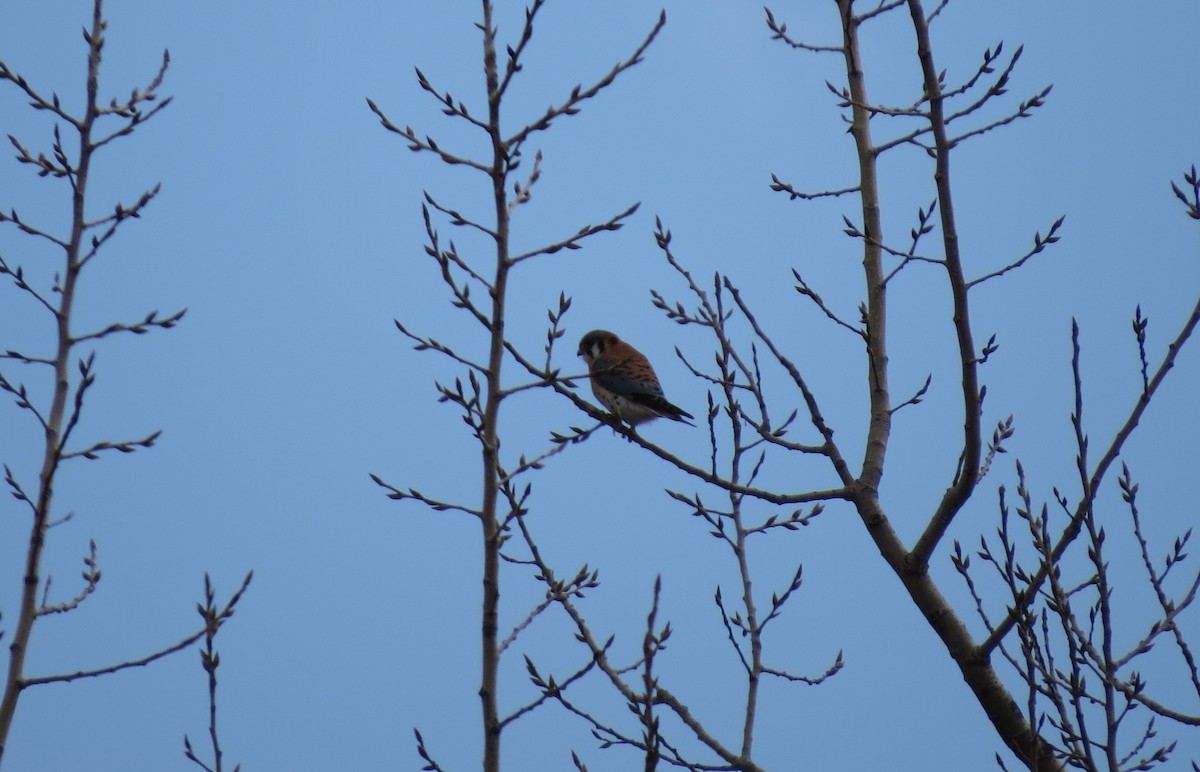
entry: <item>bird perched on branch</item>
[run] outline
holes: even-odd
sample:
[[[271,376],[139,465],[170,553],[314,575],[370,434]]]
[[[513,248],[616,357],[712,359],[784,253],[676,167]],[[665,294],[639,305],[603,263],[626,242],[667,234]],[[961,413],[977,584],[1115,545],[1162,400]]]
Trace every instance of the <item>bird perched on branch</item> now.
[[[693,416],[665,399],[660,383],[652,366],[644,355],[609,331],[594,330],[584,335],[580,342],[578,353],[589,366],[593,392],[598,400],[614,415],[632,426],[661,417],[690,424],[687,420]]]

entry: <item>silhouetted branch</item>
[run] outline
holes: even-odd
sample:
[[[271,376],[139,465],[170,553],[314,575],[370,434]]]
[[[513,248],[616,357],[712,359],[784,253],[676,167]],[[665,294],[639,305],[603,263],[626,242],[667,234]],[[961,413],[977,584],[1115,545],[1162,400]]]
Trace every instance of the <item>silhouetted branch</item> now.
[[[553,254],[563,249],[572,250],[581,249],[580,243],[583,239],[607,231],[615,231],[623,227],[623,222],[635,213],[640,205],[636,203],[627,209],[599,225],[584,225],[571,237],[550,244],[518,255],[511,259],[511,264],[515,264],[539,255]]]
[[[68,244],[59,238],[48,232],[28,224],[22,220],[15,209],[11,209],[8,213],[0,212],[0,223],[9,222],[13,224],[22,232],[48,241],[54,245],[64,250],[68,250]],[[18,275],[0,260],[0,273],[7,273],[13,275],[21,288],[31,292],[30,287],[24,283]],[[10,140],[20,148],[18,141],[10,135]],[[16,271],[20,271],[19,266]]]
[[[861,338],[866,339],[866,334],[864,330],[845,321],[831,310],[816,291],[811,288],[804,280],[797,270],[792,269],[792,274],[798,283],[795,288],[800,295],[807,297],[832,321]]]
[[[929,24],[945,9],[949,2],[949,0],[941,0],[938,5],[926,18],[926,23]]]
[[[890,411],[894,414],[906,406],[920,404],[923,398],[928,391],[931,383],[932,375],[930,374],[922,385],[913,395],[902,402],[892,407]]]
[[[47,602],[51,585],[51,578],[47,577],[44,587],[43,597],[40,607],[35,611],[38,616],[67,612],[76,608],[96,590],[101,574],[97,564],[97,553],[95,541],[89,539],[89,555],[83,558],[84,566],[82,576],[86,584],[75,597],[68,601],[52,605]]]
[[[66,673],[24,678],[20,682],[20,689],[50,683],[60,683],[106,675],[137,667],[142,667],[191,646],[205,636],[208,630],[207,624],[204,628],[167,647],[142,657],[103,667]],[[219,624],[224,624],[233,613],[237,604],[253,576],[253,572],[249,572],[240,587],[219,611],[218,618]]]
[[[813,200],[821,198],[834,198],[860,192],[860,187],[854,186],[838,189],[813,192],[807,192],[798,190],[789,183],[782,181],[774,172],[771,176],[772,183],[770,189],[774,191],[786,193],[790,200]]]
[[[1119,483],[1124,501],[1128,504],[1134,533],[1139,546],[1147,577],[1154,591],[1162,613],[1161,623],[1156,623],[1142,645],[1148,648],[1153,636],[1160,632],[1170,631],[1181,656],[1186,664],[1193,690],[1200,697],[1200,679],[1196,659],[1177,622],[1178,615],[1195,601],[1200,584],[1200,571],[1197,572],[1182,600],[1176,601],[1168,599],[1164,584],[1168,574],[1186,558],[1185,548],[1192,534],[1190,527],[1181,537],[1176,538],[1172,551],[1168,554],[1161,573],[1155,568],[1149,554],[1148,543],[1142,532],[1141,520],[1136,501],[1138,486],[1133,482],[1127,465],[1123,463]]]
[[[450,218],[450,224],[454,226],[465,226],[473,228],[494,240],[499,236],[494,230],[473,220],[468,219],[455,210],[444,206],[437,202],[430,193],[426,191],[424,195],[425,199],[430,206],[446,215]],[[464,262],[455,261],[462,267],[466,270]],[[426,217],[428,221],[428,215]]]
[[[598,584],[595,573],[582,570],[571,582],[557,583],[542,562],[524,520],[532,487],[513,484],[520,474],[541,468],[545,461],[590,436],[596,429],[572,429],[572,434],[551,433],[552,446],[536,455],[520,454],[511,468],[501,455],[500,422],[504,400],[519,393],[547,388],[572,389],[574,376],[563,377],[551,364],[554,343],[565,334],[561,323],[571,301],[561,292],[558,309],[549,311],[551,326],[546,336],[544,368],[526,367],[534,380],[507,386],[502,374],[506,354],[520,356],[505,332],[511,270],[519,263],[537,256],[578,249],[585,238],[620,228],[636,209],[636,205],[598,225],[585,225],[569,237],[514,256],[511,251],[511,220],[518,206],[528,200],[541,172],[541,152],[536,153],[528,178],[510,185],[510,176],[520,165],[521,145],[533,132],[545,130],[559,117],[578,113],[580,103],[595,96],[640,59],[665,22],[664,15],[633,54],[587,90],[577,86],[566,100],[506,139],[502,133],[503,99],[515,74],[522,68],[520,59],[533,35],[533,22],[545,0],[532,0],[517,42],[507,47],[507,64],[500,64],[493,3],[484,0],[479,28],[483,37],[482,73],[486,84],[486,116],[434,86],[422,70],[417,70],[418,84],[441,104],[443,113],[487,133],[492,156],[486,161],[467,158],[445,150],[430,136],[420,136],[410,127],[399,128],[370,98],[367,104],[386,129],[407,139],[410,150],[435,153],[445,164],[470,166],[488,174],[495,220],[492,224],[473,219],[428,194],[422,209],[428,241],[426,251],[438,264],[454,305],[469,312],[487,332],[487,358],[477,361],[456,351],[451,345],[411,332],[398,320],[395,326],[421,350],[434,350],[467,369],[466,379],[457,376],[452,384],[438,383],[439,400],[456,405],[479,444],[482,470],[481,503],[472,507],[426,497],[414,489],[400,489],[371,476],[394,499],[415,499],[437,510],[457,510],[477,517],[482,525],[484,598],[481,619],[482,672],[479,692],[483,715],[484,771],[499,771],[501,734],[507,725],[555,697],[564,684],[541,680],[530,660],[527,666],[543,694],[504,718],[498,710],[498,672],[501,655],[522,631],[549,607],[542,602],[502,641],[498,640],[500,563],[537,567],[549,584],[547,598],[570,597]],[[443,249],[432,221],[431,209],[446,217],[452,226],[466,227],[484,235],[495,249],[486,269],[477,268],[461,255],[453,242]],[[516,522],[534,555],[528,559],[502,551]],[[441,769],[430,757],[418,733],[418,752],[431,769]],[[595,666],[588,663],[567,681],[580,679]]]
[[[815,677],[798,675],[766,666],[762,667],[762,672],[791,682],[801,683],[812,686],[819,685],[839,672],[845,666],[843,652],[839,650],[834,661],[821,675]]]
[[[559,105],[549,107],[542,117],[528,124],[503,141],[504,147],[514,150],[520,147],[530,134],[548,129],[554,120],[560,117],[578,114],[580,103],[595,96],[614,81],[621,73],[642,61],[642,56],[655,39],[666,23],[666,15],[664,10],[650,31],[630,57],[614,66],[611,71],[585,90],[579,84],[573,88],[568,98]]]
[[[414,728],[414,733],[417,743],[417,751],[421,758],[426,762],[426,766],[421,768],[426,772],[445,772],[444,768],[439,765],[432,757],[429,753],[425,745],[424,740],[419,730]]]
[[[80,269],[91,261],[105,243],[114,236],[118,228],[127,220],[133,218],[140,218],[141,212],[159,193],[161,186],[157,184],[152,188],[144,193],[132,207],[126,207],[119,203],[115,205],[113,214],[94,223],[85,224],[83,229],[87,230],[102,225],[108,225],[100,236],[92,236],[89,242],[90,248],[83,252],[78,259]]]
[[[378,485],[388,491],[388,498],[395,500],[414,499],[437,511],[460,511],[478,517],[482,516],[479,510],[430,498],[425,496],[415,489],[402,490],[384,481],[377,475],[371,472],[370,477]]]
[[[450,165],[463,165],[485,173],[490,173],[489,167],[477,162],[442,149],[432,137],[420,138],[411,127],[406,126],[402,129],[390,121],[384,112],[368,97],[366,101],[370,110],[380,119],[381,125],[387,130],[403,137],[409,141],[409,149],[415,152],[425,151],[434,153],[444,162]]]
[[[205,574],[205,598],[203,604],[198,604],[197,609],[205,623],[204,646],[200,652],[202,668],[208,676],[209,714],[209,733],[213,756],[213,766],[210,767],[196,756],[188,736],[184,736],[185,757],[189,759],[208,772],[223,772],[223,753],[219,738],[217,723],[217,681],[216,672],[220,662],[220,656],[215,647],[215,637],[223,623],[233,612],[233,608],[240,596],[247,588],[254,572],[250,572],[246,577],[241,587],[224,610],[219,610],[215,603],[215,592],[208,574]],[[237,764],[232,772],[239,772],[241,767]]]
[[[1092,499],[1106,476],[1108,470],[1133,432],[1174,363],[1180,351],[1190,338],[1200,320],[1200,299],[1170,345],[1148,386],[1144,389],[1104,454],[1094,468],[1070,522],[1053,549],[1052,556],[1056,563],[1079,534],[1084,512],[1092,505]],[[990,652],[1011,629],[1017,618],[1034,599],[1051,567],[1043,566],[1031,580],[1029,589],[1018,597],[1014,606],[991,634],[979,647],[981,652]],[[1073,322],[1073,340],[1078,346],[1078,325]],[[1078,382],[1078,354],[1072,369]]]
[[[70,124],[78,130],[82,127],[79,121],[62,108],[60,100],[57,93],[53,93],[50,99],[46,99],[28,83],[26,79],[11,70],[4,62],[0,62],[0,81],[7,80],[12,82],[30,98],[30,106],[37,110],[45,110],[50,112]]]
[[[460,100],[455,100],[448,91],[439,92],[431,83],[418,66],[415,70],[420,87],[429,93],[445,106],[442,111],[446,116],[462,118],[477,128],[487,131],[489,127],[487,123],[472,116],[467,106]]]
[[[545,0],[533,0],[532,4],[526,9],[525,18],[520,37],[516,45],[507,47],[508,59],[505,68],[505,73],[497,88],[497,98],[502,97],[506,91],[514,75],[524,67],[518,62],[526,46],[532,38],[533,32],[533,22],[538,12],[544,4]]]
[[[53,353],[45,356],[7,350],[2,357],[30,364],[48,365],[53,371],[49,393],[38,397],[38,407],[23,384],[14,384],[0,373],[0,388],[15,395],[18,407],[28,410],[36,419],[45,438],[41,445],[36,490],[25,490],[6,465],[6,479],[14,497],[30,505],[31,518],[15,629],[8,648],[10,654],[0,707],[0,751],[2,755],[21,694],[30,686],[93,677],[148,664],[192,644],[203,632],[144,657],[101,668],[29,678],[25,673],[26,658],[34,624],[43,616],[75,610],[96,589],[100,576],[93,543],[83,571],[84,587],[73,599],[53,605],[49,601],[51,578],[42,579],[42,561],[49,529],[70,520],[71,516],[53,518],[53,495],[64,460],[79,457],[93,459],[110,450],[126,453],[153,445],[159,433],[131,441],[100,440],[76,452],[65,450],[82,415],[86,397],[95,381],[95,351],[80,355],[76,347],[121,331],[141,334],[152,328],[172,328],[184,312],[161,318],[156,311],[134,324],[116,323],[95,332],[71,336],[80,274],[123,222],[137,217],[158,192],[158,185],[143,193],[131,207],[117,203],[110,214],[89,222],[85,213],[96,206],[88,196],[88,183],[96,153],[114,139],[128,135],[171,103],[169,97],[148,108],[143,104],[155,101],[169,64],[169,55],[164,52],[162,64],[146,88],[132,90],[127,100],[102,105],[97,94],[107,23],[103,17],[103,0],[93,0],[90,25],[82,32],[87,48],[86,85],[81,114],[73,115],[54,93],[48,99],[5,64],[0,62],[0,82],[11,81],[30,98],[32,108],[55,115],[50,155],[32,152],[17,137],[9,136],[19,162],[39,176],[64,180],[70,188],[69,237],[63,237],[24,222],[14,209],[0,216],[0,221],[13,224],[23,233],[63,249],[62,264],[45,287],[36,287],[27,280],[22,267],[0,259],[0,273],[10,275],[18,289],[32,297],[52,315]],[[123,124],[103,135],[114,120]],[[63,127],[70,135],[71,143],[64,141]],[[72,373],[72,362],[77,362],[78,375]],[[77,148],[74,159],[66,148]]]
[[[952,148],[974,137],[986,133],[1020,119],[1030,117],[1033,111],[1045,105],[1046,99],[1053,87],[1052,85],[1046,87],[1033,96],[1019,103],[1017,109],[1005,117],[991,122],[982,126],[966,132],[953,138],[950,142]],[[949,121],[966,115],[967,110],[961,113],[951,117]]]
[[[770,8],[764,8],[768,28],[772,31],[771,40],[780,40],[792,48],[807,51],[821,53],[841,53],[843,49],[838,46],[816,45],[808,44],[794,39],[787,34],[787,24],[777,22]]]
[[[860,14],[855,17],[855,22],[860,25],[864,22],[891,11],[904,5],[907,0],[880,0],[878,6],[870,11]]]
[[[1059,241],[1057,234],[1065,219],[1063,215],[1053,223],[1044,239],[1039,232],[1035,233],[1034,246],[1024,255],[1016,261],[998,270],[969,281],[966,285],[968,289],[990,279],[998,277],[1025,264],[1030,258],[1044,250],[1046,246]]]
[[[954,208],[949,159],[952,144],[948,137],[943,94],[937,68],[934,63],[926,18],[918,0],[910,0],[909,7],[918,43],[918,58],[921,64],[925,92],[929,102],[929,121],[936,148],[934,178],[936,187],[948,284],[954,310],[953,315],[960,365],[964,429],[961,454],[962,471],[946,490],[937,508],[911,553],[911,559],[916,565],[926,563],[955,516],[961,509],[977,485],[981,451],[981,398],[968,298],[968,286],[964,277]]]
[[[1175,195],[1184,205],[1190,218],[1200,221],[1200,177],[1197,173],[1196,167],[1193,165],[1188,172],[1183,175],[1184,182],[1191,188],[1190,195],[1184,193],[1176,183],[1172,182],[1171,187]]]
[[[898,273],[912,262],[932,262],[940,265],[942,261],[921,257],[916,254],[921,238],[932,231],[934,227],[930,224],[937,204],[936,199],[926,208],[918,208],[918,225],[910,231],[911,245],[907,252],[900,255],[903,260],[882,280],[885,287]]]
[[[0,372],[0,389],[8,392],[14,395],[16,405],[20,408],[30,411],[35,417],[44,430],[48,426],[46,418],[38,408],[30,401],[27,389],[24,384],[13,384]]]
[[[541,691],[540,696],[531,702],[515,710],[499,722],[502,728],[510,724],[539,707],[550,699],[555,699],[572,684],[580,680],[595,667],[595,660],[591,660],[575,672],[560,682],[553,677],[543,678],[530,658],[526,656],[525,661],[528,674],[533,685]]]

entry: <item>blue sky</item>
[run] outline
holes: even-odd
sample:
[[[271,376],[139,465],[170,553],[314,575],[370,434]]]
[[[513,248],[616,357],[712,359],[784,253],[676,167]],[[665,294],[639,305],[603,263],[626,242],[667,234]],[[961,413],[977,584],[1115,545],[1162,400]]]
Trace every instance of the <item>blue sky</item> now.
[[[205,570],[227,594],[252,567],[256,578],[238,613],[221,635],[221,728],[228,759],[248,769],[418,769],[412,726],[447,770],[478,764],[478,529],[474,520],[388,501],[367,473],[441,497],[474,500],[478,456],[453,409],[436,403],[433,381],[456,373],[434,355],[412,352],[391,320],[479,353],[484,339],[450,303],[423,246],[421,191],[468,213],[488,212],[484,180],[410,152],[369,113],[365,100],[466,154],[482,149],[419,90],[412,67],[472,105],[482,96],[476,2],[162,3],[112,1],[101,93],[121,96],[150,78],[169,47],[168,110],[100,158],[91,195],[97,213],[161,180],[164,192],[98,261],[81,286],[80,326],[189,308],[177,330],[102,342],[84,435],[93,441],[165,432],[154,450],[67,467],[58,488],[60,511],[76,517],[52,532],[45,566],[68,597],[90,538],[97,541],[104,581],[79,611],[38,624],[28,665],[33,674],[99,666],[172,642],[193,628]],[[514,338],[536,353],[560,290],[574,298],[560,367],[577,372],[573,341],[595,326],[614,329],[653,359],[672,401],[700,415],[706,393],[670,352],[708,362],[711,342],[666,320],[649,302],[649,289],[687,299],[652,239],[656,214],[674,233],[673,249],[697,277],[730,274],[806,372],[855,458],[865,423],[861,351],[791,289],[793,266],[836,308],[852,318],[862,292],[857,245],[840,233],[855,201],[792,202],[768,189],[771,173],[812,190],[852,184],[855,156],[824,81],[842,81],[838,59],[793,52],[770,40],[760,5],[711,0],[668,0],[666,28],[641,65],[531,145],[544,151],[543,177],[513,226],[518,249],[561,237],[643,202],[626,228],[517,271],[509,323]],[[1097,444],[1111,435],[1141,387],[1129,321],[1138,302],[1150,319],[1150,352],[1157,357],[1196,299],[1197,233],[1168,187],[1198,156],[1194,48],[1200,5],[1178,0],[1130,9],[1040,2],[957,3],[935,25],[936,56],[952,82],[972,72],[986,46],[1026,47],[1009,93],[1014,102],[1054,83],[1048,105],[1033,118],[964,146],[954,158],[961,232],[969,268],[982,274],[1015,258],[1062,213],[1068,215],[1059,245],[974,295],[978,339],[997,333],[1001,348],[983,372],[989,391],[985,426],[1013,412],[1018,434],[950,535],[971,547],[996,527],[995,484],[1013,481],[1013,457],[1023,459],[1037,498],[1073,489],[1069,320],[1082,324],[1089,429]],[[758,546],[756,588],[765,599],[804,562],[806,583],[768,638],[769,657],[781,667],[816,675],[843,649],[848,666],[823,687],[766,686],[756,755],[767,769],[865,769],[988,769],[1001,746],[938,642],[909,603],[850,509],[833,506],[809,529]],[[736,736],[739,669],[710,600],[717,585],[734,592],[730,555],[661,491],[697,485],[604,431],[554,460],[535,482],[532,523],[559,571],[598,567],[603,583],[585,606],[595,630],[614,632],[633,660],[655,574],[664,576],[663,610],[676,631],[661,667],[664,681],[727,737]],[[190,652],[145,669],[25,694],[5,758],[9,770],[186,769],[180,737],[204,738],[207,683]],[[913,540],[953,471],[957,431],[948,302],[932,269],[917,267],[893,287],[892,383],[899,394],[935,375],[928,401],[900,412],[884,495],[901,535]],[[508,109],[513,127],[624,59],[655,21],[660,5],[548,2]],[[1196,518],[1187,482],[1200,366],[1188,350],[1128,450],[1158,554]],[[0,33],[0,60],[73,106],[82,96],[88,2],[8,3]],[[622,750],[599,751],[583,725],[550,707],[516,724],[504,737],[508,769],[569,769],[571,748],[596,772],[637,764]],[[892,105],[913,100],[912,39],[899,17],[867,32],[864,51],[871,96]],[[502,703],[511,709],[532,697],[519,654],[527,651],[552,673],[569,673],[582,659],[561,619],[540,620],[505,664]],[[54,228],[67,223],[64,186],[32,177],[5,152],[0,160],[0,207]],[[885,227],[898,237],[933,196],[924,159],[902,152],[882,161]],[[504,438],[510,454],[544,450],[549,431],[585,420],[564,401],[534,393],[512,403]],[[27,522],[12,500],[0,509],[0,623],[13,625]],[[0,405],[0,459],[31,481],[38,435],[26,413]],[[44,344],[48,327],[10,286],[0,296],[0,346]],[[51,126],[7,83],[0,90],[0,129],[47,150]],[[814,42],[837,42],[832,2],[771,5],[792,33]],[[530,576],[510,567],[504,577],[502,630],[520,620],[540,593]],[[685,457],[707,458],[701,430],[656,423],[646,433]],[[0,253],[46,279],[53,271],[12,228],[0,228]],[[820,487],[828,470],[785,462],[771,472],[791,487]],[[596,681],[579,692],[617,722],[626,710]],[[956,603],[970,603],[943,554],[932,567]],[[524,5],[500,2],[501,36],[516,35]],[[1166,671],[1150,687],[1168,696],[1180,672]],[[1198,757],[1196,736],[1161,723]],[[1112,529],[1126,527],[1110,489]],[[1117,552],[1117,567],[1135,566],[1133,552]]]

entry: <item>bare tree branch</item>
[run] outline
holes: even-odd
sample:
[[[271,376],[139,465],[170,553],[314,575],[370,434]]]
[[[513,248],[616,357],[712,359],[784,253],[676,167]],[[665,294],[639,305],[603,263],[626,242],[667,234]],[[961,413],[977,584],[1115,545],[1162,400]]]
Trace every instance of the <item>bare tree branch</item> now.
[[[503,146],[511,151],[520,147],[530,134],[548,129],[554,120],[560,117],[578,114],[580,103],[595,96],[614,81],[621,73],[642,61],[642,56],[666,24],[666,13],[662,11],[653,27],[631,56],[616,65],[604,76],[587,89],[577,85],[566,100],[559,105],[549,107],[542,117],[528,124],[511,136],[503,140]]]
[[[1200,299],[1168,349],[1148,387],[1141,394],[1121,427],[1089,477],[1087,488],[1075,508],[1073,518],[1054,547],[1052,555],[1056,563],[1079,534],[1084,512],[1090,506],[1108,471],[1141,419],[1156,392],[1173,366],[1180,351],[1200,323]],[[1043,566],[1031,580],[1029,588],[1017,601],[1013,607],[988,638],[979,645],[980,654],[990,653],[1012,628],[1019,616],[1034,599],[1050,570],[1050,566]],[[1078,341],[1078,326],[1073,322],[1073,340]]]
[[[19,685],[22,690],[34,686],[51,683],[62,683],[105,675],[136,667],[142,667],[191,646],[207,634],[208,624],[203,628],[176,643],[139,658],[99,668],[75,671],[68,673],[22,678]],[[221,625],[231,617],[242,595],[248,587],[253,575],[252,571],[247,574],[239,588],[219,611],[219,621]]]
[[[794,39],[787,34],[787,24],[777,22],[770,8],[764,8],[768,27],[772,32],[771,40],[780,40],[792,48],[807,51],[821,53],[840,53],[844,50],[839,46],[817,45],[808,44]]]

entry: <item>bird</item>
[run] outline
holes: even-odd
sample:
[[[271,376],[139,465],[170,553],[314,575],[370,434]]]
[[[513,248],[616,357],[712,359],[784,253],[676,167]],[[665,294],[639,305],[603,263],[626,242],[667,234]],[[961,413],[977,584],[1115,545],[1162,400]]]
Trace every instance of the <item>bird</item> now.
[[[578,353],[588,365],[594,395],[612,414],[632,427],[660,417],[692,425],[688,420],[694,416],[666,400],[655,371],[646,357],[612,332],[597,329],[585,334],[580,341]]]

